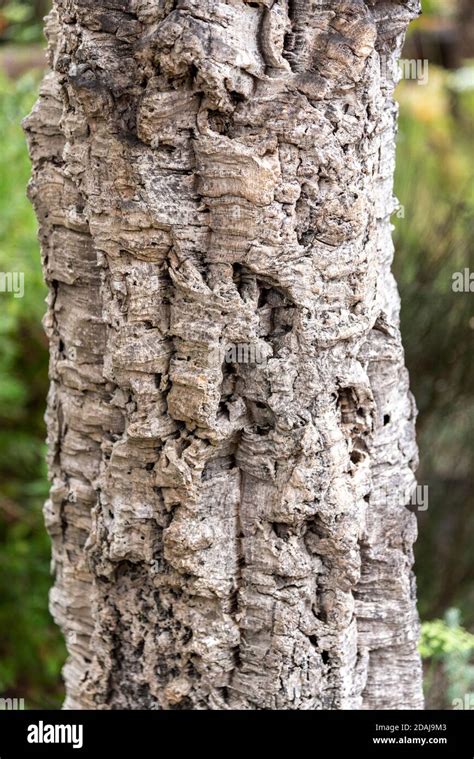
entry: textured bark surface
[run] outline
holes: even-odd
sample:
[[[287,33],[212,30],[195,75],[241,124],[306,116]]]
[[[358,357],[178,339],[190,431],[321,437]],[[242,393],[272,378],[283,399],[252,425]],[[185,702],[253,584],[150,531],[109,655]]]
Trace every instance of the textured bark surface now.
[[[418,9],[418,0],[56,0],[47,25],[51,70],[26,126],[34,168],[29,192],[38,214],[46,280],[51,288],[46,324],[51,346],[51,389],[48,407],[51,495],[44,512],[53,542],[55,577],[50,606],[67,639],[67,707],[181,709],[338,709],[422,707],[412,555],[417,520],[401,502],[416,469],[415,416],[399,334],[399,298],[391,272],[395,107],[392,97],[403,33]],[[252,346],[244,361],[222,358],[227,346]]]

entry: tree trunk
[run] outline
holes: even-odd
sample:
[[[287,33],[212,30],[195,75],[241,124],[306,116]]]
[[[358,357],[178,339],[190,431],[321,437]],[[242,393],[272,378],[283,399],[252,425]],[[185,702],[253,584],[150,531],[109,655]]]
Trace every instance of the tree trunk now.
[[[47,25],[51,70],[26,126],[34,170],[29,192],[38,214],[45,273],[50,289],[46,326],[51,344],[51,389],[47,411],[52,490],[44,512],[53,543],[55,578],[50,607],[66,638],[69,655],[65,670],[68,708],[231,709],[390,709],[422,707],[415,587],[411,566],[417,520],[401,500],[414,479],[417,453],[414,435],[415,405],[410,395],[399,331],[399,297],[390,269],[393,251],[390,225],[396,108],[392,99],[397,61],[407,23],[418,11],[418,0],[257,0],[57,0]]]

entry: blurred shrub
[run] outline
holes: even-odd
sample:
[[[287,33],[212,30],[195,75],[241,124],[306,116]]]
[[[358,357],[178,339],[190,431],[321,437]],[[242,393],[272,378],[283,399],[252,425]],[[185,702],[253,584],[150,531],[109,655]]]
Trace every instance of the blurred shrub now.
[[[421,0],[423,12],[423,15],[447,15],[453,13],[455,8],[455,0]]]
[[[47,611],[47,596],[51,581],[49,568],[50,544],[44,529],[41,508],[47,491],[43,441],[45,434],[43,417],[47,387],[47,346],[41,323],[46,291],[42,279],[34,215],[25,195],[30,169],[20,120],[29,111],[36,96],[37,78],[30,75],[14,83],[0,75],[0,133],[2,137],[0,156],[0,206],[2,210],[0,221],[0,271],[24,272],[24,296],[21,300],[0,292],[0,668],[0,694],[13,693],[25,698],[28,706],[58,706],[60,697],[59,670],[65,655],[61,638]]]
[[[456,293],[452,291],[453,273],[474,270],[472,247],[474,225],[474,170],[472,156],[473,91],[468,88],[456,90],[452,87],[452,74],[430,66],[429,85],[424,87],[412,82],[403,82],[397,92],[401,107],[398,158],[396,176],[396,193],[404,207],[404,218],[394,218],[396,251],[395,271],[400,287],[402,302],[402,331],[413,390],[419,408],[418,435],[421,456],[419,481],[429,487],[429,509],[419,518],[420,534],[416,550],[421,618],[440,617],[449,606],[459,606],[468,625],[474,625],[474,557],[471,550],[474,540],[474,521],[472,517],[472,463],[474,420],[474,398],[472,393],[474,320],[473,295],[469,292]]]
[[[49,0],[3,0],[0,4],[0,41],[4,41],[20,43],[25,43],[38,42],[43,40],[43,24],[42,20],[44,16],[48,11],[50,4]]]
[[[438,619],[423,623],[421,631],[420,652],[425,664],[425,689],[428,708],[451,709],[458,699],[462,704],[474,694],[474,636],[465,630],[461,625],[461,616],[458,609],[452,608],[446,612],[444,619]]]
[[[447,611],[444,619],[438,619],[423,623],[421,629],[421,635],[419,647],[420,653],[423,659],[431,659],[442,660],[446,657],[455,654],[465,655],[474,653],[474,636],[463,628],[460,623],[460,613],[458,609],[451,609]],[[472,675],[474,678],[474,669]]]

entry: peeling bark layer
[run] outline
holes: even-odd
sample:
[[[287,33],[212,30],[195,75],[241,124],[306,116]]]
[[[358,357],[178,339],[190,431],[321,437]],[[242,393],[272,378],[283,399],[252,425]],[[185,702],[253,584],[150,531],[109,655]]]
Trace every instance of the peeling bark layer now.
[[[46,326],[51,346],[51,389],[48,406],[51,496],[45,508],[56,577],[50,607],[66,638],[69,656],[65,671],[68,708],[233,709],[422,708],[412,556],[417,521],[400,500],[414,480],[417,455],[414,433],[415,406],[409,392],[398,325],[399,298],[391,272],[395,106],[392,99],[398,57],[407,23],[418,12],[418,0],[226,0],[56,0],[47,25],[50,66],[38,103],[25,123],[34,169],[29,192],[38,214],[45,273],[50,289]],[[248,349],[228,360],[228,346]]]

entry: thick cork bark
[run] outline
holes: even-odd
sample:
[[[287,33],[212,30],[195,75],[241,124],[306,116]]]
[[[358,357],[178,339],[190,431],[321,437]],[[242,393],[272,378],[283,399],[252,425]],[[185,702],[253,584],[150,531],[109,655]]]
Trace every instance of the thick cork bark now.
[[[391,271],[394,149],[397,110],[392,98],[403,34],[418,10],[418,0],[56,0],[47,24],[50,68],[36,106],[25,123],[33,164],[30,193],[39,221],[45,276],[51,290],[45,322],[51,345],[51,388],[47,411],[52,489],[44,514],[52,539],[55,580],[50,607],[66,638],[69,656],[65,671],[67,708],[228,709],[378,709],[423,708],[412,549],[417,521],[401,499],[413,483],[417,457],[414,429],[416,410],[409,390],[399,331],[399,297]]]

